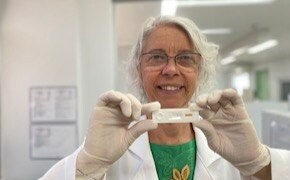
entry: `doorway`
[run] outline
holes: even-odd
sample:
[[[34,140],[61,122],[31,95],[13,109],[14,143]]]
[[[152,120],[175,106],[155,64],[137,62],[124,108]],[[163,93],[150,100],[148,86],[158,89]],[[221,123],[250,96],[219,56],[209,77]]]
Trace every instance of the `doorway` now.
[[[281,81],[280,86],[280,100],[283,101],[288,101],[288,97],[290,94],[290,80],[286,81]]]
[[[261,70],[256,72],[256,98],[260,100],[269,100],[269,74],[268,70]]]

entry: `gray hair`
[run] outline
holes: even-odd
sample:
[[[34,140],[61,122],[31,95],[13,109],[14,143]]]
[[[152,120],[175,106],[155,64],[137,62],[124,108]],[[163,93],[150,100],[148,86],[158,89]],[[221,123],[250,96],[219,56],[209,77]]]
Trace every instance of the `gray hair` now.
[[[131,79],[130,89],[132,90],[132,93],[136,95],[142,102],[146,102],[146,95],[143,88],[141,84],[140,69],[140,58],[143,45],[147,38],[154,29],[161,25],[174,25],[184,30],[187,34],[195,48],[201,55],[203,59],[199,71],[197,86],[193,98],[202,93],[207,92],[215,86],[214,82],[216,71],[215,72],[216,62],[219,47],[215,44],[207,41],[206,37],[204,36],[194,22],[189,19],[181,17],[163,16],[159,17],[151,17],[146,20],[139,34],[138,39],[136,43],[133,47],[127,63],[128,72]]]

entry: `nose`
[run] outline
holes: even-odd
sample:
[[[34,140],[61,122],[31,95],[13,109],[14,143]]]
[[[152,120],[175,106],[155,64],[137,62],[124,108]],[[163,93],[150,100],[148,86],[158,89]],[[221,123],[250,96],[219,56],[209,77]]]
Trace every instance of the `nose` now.
[[[168,57],[168,61],[166,65],[163,69],[162,72],[163,75],[172,76],[178,75],[180,73],[176,63],[174,57]]]

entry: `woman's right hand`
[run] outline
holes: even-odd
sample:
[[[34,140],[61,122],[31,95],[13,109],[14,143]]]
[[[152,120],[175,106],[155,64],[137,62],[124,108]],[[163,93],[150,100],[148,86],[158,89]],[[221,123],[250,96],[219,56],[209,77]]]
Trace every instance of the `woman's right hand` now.
[[[149,114],[160,109],[160,103],[156,102],[145,104],[142,105],[133,95],[129,94],[126,95],[115,91],[109,91],[101,95],[92,113],[83,149],[79,153],[77,163],[77,167],[83,174],[94,174],[97,169],[99,175],[94,175],[94,177],[104,174],[108,167],[121,157],[132,143],[142,134],[147,131],[157,128],[157,125],[150,120],[140,120],[141,115]],[[134,121],[138,121],[130,127],[129,126]],[[87,167],[88,165],[93,167]]]

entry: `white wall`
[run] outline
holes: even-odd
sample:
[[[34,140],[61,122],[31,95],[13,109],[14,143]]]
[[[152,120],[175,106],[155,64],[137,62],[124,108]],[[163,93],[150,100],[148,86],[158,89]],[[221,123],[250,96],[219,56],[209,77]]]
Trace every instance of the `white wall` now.
[[[78,35],[79,45],[78,52],[78,70],[79,74],[78,79],[78,85],[80,93],[79,99],[80,101],[79,111],[80,115],[80,140],[82,141],[86,130],[91,111],[99,95],[108,90],[115,89],[115,70],[116,68],[114,39],[113,28],[113,6],[111,0],[78,0],[77,6],[78,8]]]
[[[57,1],[25,1],[9,0],[5,6],[5,13],[3,14],[2,31],[2,55],[1,104],[2,112],[1,116],[2,126],[2,162],[1,164],[3,177],[10,180],[17,179],[35,179],[50,166],[55,162],[53,161],[31,161],[29,158],[29,103],[29,89],[31,86],[72,85],[76,85],[76,55],[75,51],[76,47],[76,43],[75,32],[71,29],[75,29],[75,6],[74,2],[68,0],[59,2]]]
[[[17,0],[7,0],[1,2],[3,11],[1,11],[2,16],[0,37],[1,41],[1,54],[0,58],[2,71],[1,88],[1,162],[2,179],[10,180],[29,180],[38,178],[52,166],[56,161],[40,160],[30,160],[29,155],[29,88],[32,86],[64,86],[68,85],[77,86],[79,114],[78,120],[79,128],[79,139],[82,141],[90,113],[97,97],[106,90],[114,88],[114,62],[113,57],[114,51],[112,30],[113,26],[111,1],[87,0],[88,1],[77,0],[27,0],[23,1]]]
[[[116,79],[116,89],[119,91],[126,93],[130,92],[129,86],[130,84],[130,82],[126,67],[127,67],[127,65],[126,63],[128,59],[131,50],[131,46],[122,46],[118,47],[118,63],[116,70],[117,74]]]
[[[2,65],[1,61],[2,57],[2,33],[1,29],[2,19],[2,13],[4,9],[3,7],[4,3],[3,1],[0,1],[0,82],[2,78]],[[1,116],[2,112],[1,105],[0,103],[0,180],[2,176],[2,167],[1,169],[2,165],[1,166],[2,159],[2,137],[1,130],[2,132],[1,128],[2,130]],[[1,97],[1,90],[0,93],[0,102],[2,98]],[[2,85],[3,84],[0,84],[0,89]]]

